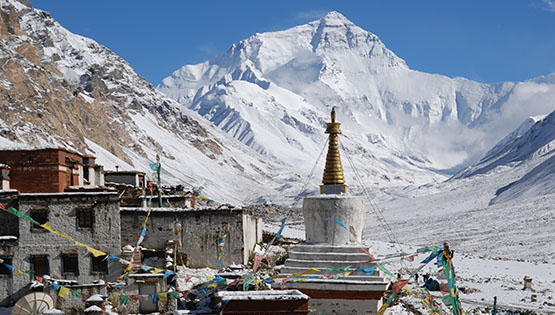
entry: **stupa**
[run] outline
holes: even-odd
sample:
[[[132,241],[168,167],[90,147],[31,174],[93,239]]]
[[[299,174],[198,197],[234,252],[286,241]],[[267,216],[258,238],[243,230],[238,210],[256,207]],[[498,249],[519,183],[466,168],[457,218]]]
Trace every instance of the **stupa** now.
[[[310,297],[310,307],[314,312],[324,314],[376,314],[382,304],[386,289],[389,284],[376,267],[373,272],[369,272],[375,264],[363,251],[371,251],[361,243],[366,211],[364,198],[348,195],[341,162],[337,135],[341,134],[340,123],[335,121],[335,109],[331,110],[331,122],[327,123],[326,131],[329,135],[329,144],[322,184],[320,188],[320,196],[305,198],[303,202],[303,212],[306,237],[306,241],[292,248],[280,274],[289,275],[302,273],[312,268],[320,270],[302,277],[302,281],[288,282],[285,287],[299,290]]]

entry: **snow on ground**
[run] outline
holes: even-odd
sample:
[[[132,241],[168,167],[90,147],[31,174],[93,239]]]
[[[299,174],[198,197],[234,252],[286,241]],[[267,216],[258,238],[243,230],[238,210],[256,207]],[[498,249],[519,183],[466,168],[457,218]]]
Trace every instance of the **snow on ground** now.
[[[392,246],[382,224],[377,220],[376,209],[383,215],[396,241],[400,242],[402,251],[413,254],[417,248],[425,246],[441,246],[444,241],[448,241],[455,252],[454,263],[457,275],[457,284],[461,291],[461,299],[465,310],[470,311],[492,306],[494,296],[497,296],[499,308],[525,310],[541,313],[555,313],[555,227],[555,194],[487,206],[495,194],[496,188],[512,182],[521,177],[524,170],[514,169],[508,172],[501,172],[438,184],[387,191],[387,195],[381,195],[379,205],[367,200],[367,214],[364,238],[366,244],[371,246],[375,254],[379,257],[395,254],[399,246]],[[301,222],[288,222],[283,232],[284,237],[304,238],[304,226]],[[531,277],[534,291],[522,291],[524,276]],[[416,297],[403,297],[402,301],[418,308],[422,305]],[[385,264],[392,272],[397,272],[401,267],[399,259]],[[279,229],[279,223],[266,222],[266,229],[275,232]],[[431,263],[420,274],[437,272],[437,267]],[[415,267],[427,256],[420,254],[410,266]],[[397,307],[393,314],[407,314],[403,308]]]

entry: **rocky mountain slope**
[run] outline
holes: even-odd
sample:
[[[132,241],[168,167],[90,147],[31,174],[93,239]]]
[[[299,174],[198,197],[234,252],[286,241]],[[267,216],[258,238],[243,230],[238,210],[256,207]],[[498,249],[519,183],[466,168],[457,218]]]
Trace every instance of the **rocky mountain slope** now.
[[[221,56],[197,65],[187,65],[179,69],[160,83],[158,89],[208,119],[221,129],[268,158],[296,168],[310,169],[325,138],[320,132],[332,106],[337,106],[339,121],[343,123],[343,146],[367,184],[378,186],[417,184],[444,179],[443,174],[467,165],[479,159],[489,148],[530,115],[545,114],[552,104],[545,101],[555,94],[555,74],[520,83],[510,82],[494,84],[483,84],[462,78],[453,78],[411,70],[404,61],[387,48],[377,36],[358,27],[338,12],[330,12],[322,19],[282,31],[254,35],[234,45]]]
[[[159,154],[162,159],[162,180],[167,183],[180,183],[205,187],[205,194],[218,200],[236,203],[271,202],[291,203],[313,170],[306,193],[314,193],[321,178],[322,158],[314,165],[327,140],[323,131],[332,106],[338,106],[338,121],[343,123],[343,161],[348,183],[354,187],[353,166],[360,171],[366,186],[392,186],[442,181],[446,176],[440,171],[462,165],[480,152],[503,129],[498,122],[521,103],[532,104],[552,97],[555,74],[522,83],[481,84],[460,78],[455,79],[413,71],[374,35],[359,28],[338,13],[332,12],[321,20],[281,32],[258,34],[233,46],[223,56],[199,65],[183,67],[162,83],[159,88],[186,106],[182,105],[161,93],[139,75],[120,57],[94,41],[71,33],[54,20],[47,12],[35,9],[25,0],[1,0],[0,37],[0,148],[61,146],[96,155],[105,168],[136,169],[149,172],[148,164]],[[531,106],[521,114],[542,110],[542,106]]]
[[[491,204],[500,203],[522,198],[546,195],[555,193],[555,110],[550,114],[543,117],[530,117],[518,128],[503,139],[495,146],[478,162],[455,175],[451,180],[483,176],[493,173],[524,173],[521,178],[504,186],[497,190],[496,197],[491,200]]]
[[[259,158],[232,138],[214,128],[202,118],[163,95],[143,78],[136,74],[126,62],[108,49],[89,39],[73,34],[64,28],[46,12],[35,9],[26,1],[1,0],[0,39],[0,148],[61,146],[97,155],[99,162],[109,168],[119,165],[121,169],[131,168],[148,171],[148,163],[155,160],[156,153],[162,157],[162,178],[167,183],[184,183],[197,186],[205,184],[209,196],[238,203],[253,195],[251,187],[256,183],[262,196],[272,190],[271,178],[279,168]]]

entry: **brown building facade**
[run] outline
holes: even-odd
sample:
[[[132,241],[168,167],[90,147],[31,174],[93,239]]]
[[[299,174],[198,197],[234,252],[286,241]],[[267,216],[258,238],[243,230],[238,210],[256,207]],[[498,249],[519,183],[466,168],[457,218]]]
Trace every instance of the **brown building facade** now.
[[[22,193],[48,193],[63,192],[68,188],[72,186],[78,186],[102,184],[97,182],[101,181],[100,174],[102,170],[95,163],[95,159],[63,148],[45,148],[47,149],[24,150],[6,150],[0,151],[0,163],[10,166],[9,172],[10,188],[15,189]]]

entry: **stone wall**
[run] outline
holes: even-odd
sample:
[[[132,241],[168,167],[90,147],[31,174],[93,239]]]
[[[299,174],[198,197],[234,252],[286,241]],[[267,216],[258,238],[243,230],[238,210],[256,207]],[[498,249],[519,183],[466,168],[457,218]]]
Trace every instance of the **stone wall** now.
[[[262,223],[257,224],[257,220],[248,212],[241,210],[217,210],[213,209],[197,210],[178,208],[153,208],[147,224],[147,235],[142,244],[143,247],[160,250],[164,250],[167,240],[177,240],[176,218],[182,222],[182,241],[183,247],[179,250],[186,255],[188,267],[207,267],[218,268],[234,263],[247,263],[255,244],[262,240]],[[121,224],[122,246],[126,244],[135,245],[140,234],[142,225],[146,217],[147,208],[121,208]],[[230,233],[226,240],[222,264],[218,266],[216,262],[219,250],[219,238],[226,233],[228,222],[230,222]]]
[[[48,211],[48,220],[51,224],[53,230],[69,235],[75,240],[110,254],[119,255],[121,242],[120,231],[119,202],[117,193],[91,192],[87,193],[19,194],[19,211],[31,217],[31,211],[39,209]],[[109,281],[114,281],[117,276],[121,274],[121,265],[111,260],[108,265],[108,273],[92,271],[92,255],[84,248],[65,238],[49,232],[41,228],[35,229],[31,227],[32,223],[23,219],[18,219],[19,240],[18,245],[13,252],[12,264],[15,270],[19,269],[24,271],[32,269],[31,256],[47,256],[49,275],[54,279],[76,280],[80,284],[89,284],[98,279]],[[0,290],[7,282],[11,282],[10,295],[15,294],[11,298],[16,299],[25,292],[33,276],[25,274],[20,276],[12,274],[9,279],[1,279]],[[94,214],[93,225],[89,228],[77,227],[77,210],[84,208],[92,210]],[[65,273],[62,269],[62,254],[77,255],[78,273]],[[0,305],[9,303],[9,298],[0,299]]]

